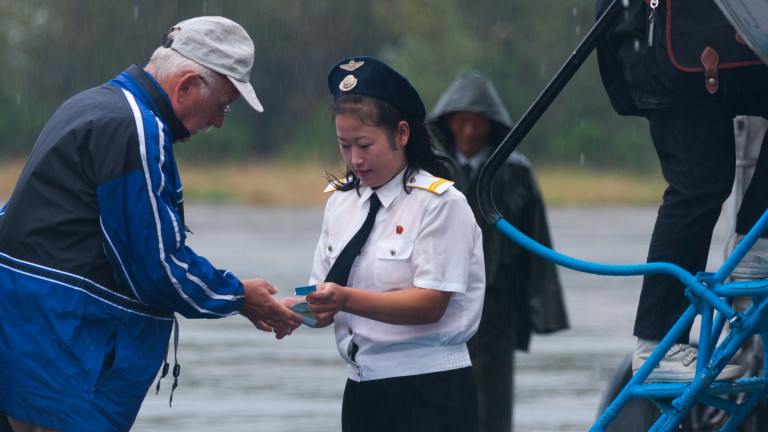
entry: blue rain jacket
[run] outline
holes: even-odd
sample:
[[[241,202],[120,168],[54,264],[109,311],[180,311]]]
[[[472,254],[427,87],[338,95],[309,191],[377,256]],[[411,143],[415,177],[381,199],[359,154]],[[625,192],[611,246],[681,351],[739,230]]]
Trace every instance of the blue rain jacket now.
[[[175,311],[189,318],[220,318],[238,313],[243,301],[243,284],[231,273],[218,270],[185,245],[182,188],[171,144],[190,135],[175,115],[165,93],[139,65],[133,65],[107,84],[80,93],[64,103],[49,120],[34,147],[11,197],[0,214],[0,408],[13,418],[62,431],[128,431],[166,353]]]

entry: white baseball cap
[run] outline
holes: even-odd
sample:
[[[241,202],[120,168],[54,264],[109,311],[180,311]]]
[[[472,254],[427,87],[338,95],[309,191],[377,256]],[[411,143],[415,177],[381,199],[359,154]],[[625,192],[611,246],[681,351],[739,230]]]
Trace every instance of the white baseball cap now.
[[[258,112],[263,112],[263,108],[256,95],[254,90],[249,81],[254,58],[254,44],[243,27],[227,18],[216,16],[205,16],[189,19],[181,22],[172,27],[169,33],[179,29],[178,34],[172,39],[165,35],[162,41],[164,47],[170,48],[193,61],[227,77],[247,102]]]

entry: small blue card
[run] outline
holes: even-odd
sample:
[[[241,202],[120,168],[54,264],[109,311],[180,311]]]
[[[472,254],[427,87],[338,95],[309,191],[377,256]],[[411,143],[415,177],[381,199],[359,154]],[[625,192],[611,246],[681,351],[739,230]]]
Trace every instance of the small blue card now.
[[[316,287],[317,286],[313,285],[311,286],[299,287],[295,288],[295,295],[306,295],[312,292],[316,291]]]
[[[318,320],[314,313],[309,309],[309,303],[303,302],[288,308],[300,315],[304,321],[304,323],[310,327],[314,327]]]

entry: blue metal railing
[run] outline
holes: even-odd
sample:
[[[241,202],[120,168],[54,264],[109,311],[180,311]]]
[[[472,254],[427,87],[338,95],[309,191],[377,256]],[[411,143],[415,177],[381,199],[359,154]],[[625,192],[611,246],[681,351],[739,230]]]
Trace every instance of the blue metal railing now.
[[[479,206],[484,217],[493,225],[511,239],[527,250],[559,265],[579,271],[600,275],[621,276],[659,274],[666,274],[677,278],[686,286],[686,293],[692,304],[629,382],[597,420],[589,431],[604,431],[632,398],[650,398],[664,413],[649,430],[654,431],[673,431],[679,426],[696,403],[705,403],[730,413],[730,418],[721,431],[732,431],[740,424],[756,403],[768,393],[768,381],[764,378],[744,378],[730,383],[715,383],[716,378],[742,345],[755,334],[760,334],[763,344],[764,372],[768,367],[765,344],[768,336],[768,281],[724,282],[768,226],[768,212],[764,214],[715,274],[701,273],[695,276],[677,265],[663,262],[625,265],[604,264],[585,261],[561,254],[536,242],[523,234],[503,218],[496,209],[491,194],[492,181],[495,174],[587,58],[623,9],[622,0],[613,0],[563,66],[495,151],[480,172],[478,183]],[[665,354],[690,327],[698,315],[702,315],[696,377],[691,383],[663,384],[642,384]],[[731,306],[734,296],[752,296],[753,304],[746,312],[738,312]],[[736,403],[717,396],[750,392],[742,402]],[[730,323],[731,330],[723,342],[715,347],[726,320]]]

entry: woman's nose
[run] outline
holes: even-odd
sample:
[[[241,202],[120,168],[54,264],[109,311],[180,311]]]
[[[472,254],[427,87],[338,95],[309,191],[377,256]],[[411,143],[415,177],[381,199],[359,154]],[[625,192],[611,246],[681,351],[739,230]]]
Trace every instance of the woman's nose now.
[[[362,153],[360,150],[353,149],[352,154],[352,164],[356,166],[361,164],[364,160]]]

